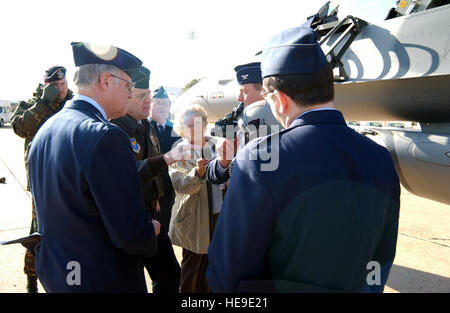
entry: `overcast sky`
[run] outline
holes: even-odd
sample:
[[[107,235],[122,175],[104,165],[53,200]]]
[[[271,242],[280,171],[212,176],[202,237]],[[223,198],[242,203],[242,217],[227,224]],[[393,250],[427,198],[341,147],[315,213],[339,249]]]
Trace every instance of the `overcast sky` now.
[[[52,65],[62,65],[66,67],[69,87],[73,88],[72,80],[74,71],[73,57],[70,42],[81,41],[117,46],[134,54],[151,70],[151,88],[163,85],[181,88],[192,79],[207,76],[215,76],[223,78],[233,78],[233,66],[255,60],[254,54],[261,49],[265,42],[281,30],[302,24],[308,16],[313,15],[327,1],[283,0],[192,0],[188,1],[168,0],[159,1],[141,0],[54,0],[30,1],[22,0],[0,1],[0,24],[1,34],[0,57],[0,99],[20,100],[30,98],[37,85],[41,81],[45,70]],[[394,1],[390,0],[342,0],[332,2],[331,7],[341,3],[339,16],[346,16],[350,10],[355,15],[368,20],[382,20]]]

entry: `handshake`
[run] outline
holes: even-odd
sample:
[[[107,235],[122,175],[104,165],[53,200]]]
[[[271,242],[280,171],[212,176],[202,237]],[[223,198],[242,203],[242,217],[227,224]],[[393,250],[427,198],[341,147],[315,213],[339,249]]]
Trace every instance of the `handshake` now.
[[[181,161],[185,166],[185,161],[188,160],[193,159],[194,157],[195,152],[199,152],[202,148],[196,145],[195,145],[188,143],[179,143],[168,152],[163,155],[165,161],[167,165],[171,165],[172,164]]]
[[[202,155],[201,150],[202,148],[196,145],[184,142],[180,143],[174,147],[170,151],[163,155],[166,164],[170,165],[180,161],[185,165],[185,161],[193,159],[196,159],[198,155]],[[225,169],[233,158],[236,150],[236,139],[223,139],[216,144],[216,148],[217,156],[221,166]],[[207,159],[199,159],[202,160],[198,166],[200,168],[204,168],[205,164],[207,163]]]
[[[168,152],[163,155],[164,160],[167,165],[170,165],[177,162],[181,161],[185,166],[185,161],[193,158],[195,151],[201,151],[201,147],[187,143],[180,143],[174,147]],[[153,219],[152,221],[154,228],[156,237],[160,232],[161,225],[158,221]],[[159,206],[159,203],[156,205]]]

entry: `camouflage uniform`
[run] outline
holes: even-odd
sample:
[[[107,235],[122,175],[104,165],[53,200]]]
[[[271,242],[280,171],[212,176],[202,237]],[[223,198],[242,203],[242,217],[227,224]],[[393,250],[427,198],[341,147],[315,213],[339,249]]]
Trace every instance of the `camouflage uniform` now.
[[[35,135],[41,126],[49,118],[61,109],[66,101],[71,99],[73,95],[72,91],[68,89],[67,94],[62,103],[57,96],[51,101],[48,100],[42,97],[44,86],[43,84],[39,84],[31,99],[27,101],[21,101],[13,114],[11,118],[11,124],[16,135],[17,135],[25,139],[24,150],[24,158],[27,177],[27,190],[30,191],[28,175],[27,160],[30,144]],[[27,250],[25,256],[25,262],[24,271],[27,276],[32,277],[36,277],[36,275],[33,255]],[[30,234],[37,231],[35,208],[34,207],[34,201],[32,201],[32,221],[30,229]]]

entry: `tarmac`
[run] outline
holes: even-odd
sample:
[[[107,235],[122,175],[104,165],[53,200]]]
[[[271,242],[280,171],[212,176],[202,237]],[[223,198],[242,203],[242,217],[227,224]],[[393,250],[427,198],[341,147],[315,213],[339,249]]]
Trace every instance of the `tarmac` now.
[[[416,196],[402,188],[398,241],[395,260],[385,288],[385,293],[450,293],[450,205],[444,204]],[[0,183],[0,241],[13,239],[28,235],[31,222],[31,196],[26,190],[26,175],[23,159],[23,139],[15,135],[11,127],[7,126],[0,129],[0,178],[5,177],[5,183]],[[20,245],[0,246],[0,293],[26,293],[26,277],[23,271],[23,266],[25,249]],[[174,246],[178,261],[181,263],[181,248]],[[146,274],[148,290],[152,290],[150,277]],[[40,293],[46,293],[39,283],[38,288]]]

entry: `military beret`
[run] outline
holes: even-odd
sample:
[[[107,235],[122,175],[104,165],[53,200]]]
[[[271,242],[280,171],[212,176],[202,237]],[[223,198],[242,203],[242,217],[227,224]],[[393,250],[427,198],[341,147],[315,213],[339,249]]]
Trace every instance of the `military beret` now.
[[[238,80],[239,85],[251,83],[261,83],[262,81],[261,70],[261,63],[259,62],[252,62],[254,63],[250,63],[237,66],[233,69],[236,71],[237,82]]]
[[[63,79],[65,76],[66,72],[66,68],[65,68],[61,66],[52,66],[54,67],[50,67],[46,72],[44,76],[44,82],[48,83],[51,82]]]
[[[153,94],[152,98],[157,98],[162,99],[169,98],[163,86],[161,86],[153,91]]]
[[[305,74],[318,72],[324,68],[327,63],[326,58],[318,42],[316,33],[310,27],[301,26],[285,30],[271,38],[266,44],[262,52],[262,61],[261,65],[262,77],[281,75],[288,75]]]
[[[105,46],[81,42],[71,42],[75,65],[76,66],[87,64],[104,64],[113,65],[123,70],[131,77],[130,72],[140,68],[142,64],[142,61],[130,53],[122,49],[112,46]]]
[[[140,68],[129,72],[130,76],[132,80],[135,84],[135,88],[143,89],[147,89],[149,88],[150,74],[150,70],[143,66],[140,67]]]

